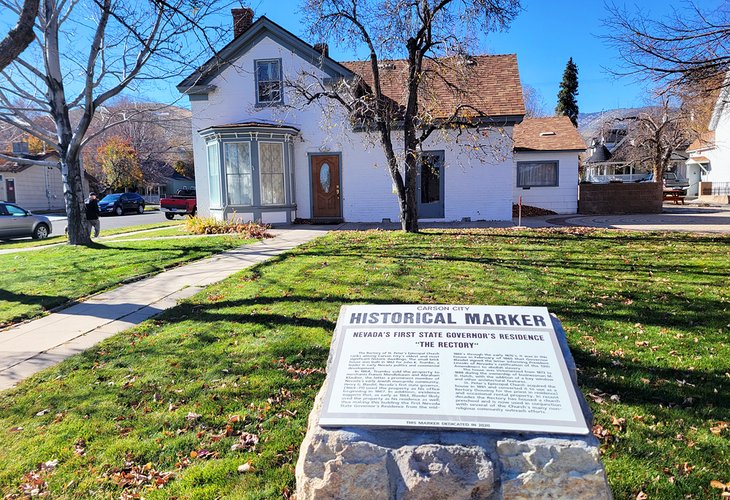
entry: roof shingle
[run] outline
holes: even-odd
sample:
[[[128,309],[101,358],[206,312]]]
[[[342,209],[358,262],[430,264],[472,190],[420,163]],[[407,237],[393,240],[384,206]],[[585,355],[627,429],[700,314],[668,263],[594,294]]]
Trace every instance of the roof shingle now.
[[[424,62],[425,77],[419,91],[419,107],[421,112],[430,114],[433,119],[444,119],[449,117],[461,106],[472,108],[463,112],[459,116],[473,116],[492,117],[525,115],[525,110],[516,54],[442,58]],[[407,86],[408,66],[406,60],[394,60],[381,62],[380,75],[382,92],[389,98],[401,105],[405,105],[407,100]],[[344,67],[357,74],[372,88],[373,84],[373,75],[370,61],[341,62]]]
[[[519,151],[583,151],[587,148],[584,140],[567,116],[557,116],[544,118],[527,118],[514,127],[514,150]]]

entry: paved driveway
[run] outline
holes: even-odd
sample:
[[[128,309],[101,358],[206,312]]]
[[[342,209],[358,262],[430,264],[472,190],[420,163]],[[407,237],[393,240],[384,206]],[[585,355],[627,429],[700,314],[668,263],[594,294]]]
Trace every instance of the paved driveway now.
[[[619,215],[546,217],[544,221],[550,224],[576,226],[623,229],[645,231],[670,231],[693,232],[722,233],[730,233],[730,206],[716,207],[665,206],[663,214],[651,214]]]

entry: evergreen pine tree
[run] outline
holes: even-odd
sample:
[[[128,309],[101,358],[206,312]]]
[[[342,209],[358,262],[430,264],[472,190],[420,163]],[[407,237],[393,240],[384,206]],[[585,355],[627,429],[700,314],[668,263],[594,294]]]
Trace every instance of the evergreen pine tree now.
[[[579,111],[576,97],[578,94],[578,69],[571,57],[568,62],[564,71],[558,94],[558,101],[555,109],[556,115],[564,115],[569,117],[573,125],[577,127],[577,120]]]

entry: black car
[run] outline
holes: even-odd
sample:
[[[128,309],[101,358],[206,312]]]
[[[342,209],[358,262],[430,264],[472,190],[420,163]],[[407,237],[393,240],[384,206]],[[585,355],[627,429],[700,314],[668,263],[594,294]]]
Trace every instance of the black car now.
[[[110,214],[121,215],[125,212],[134,211],[140,214],[144,213],[145,203],[143,197],[136,193],[118,193],[107,195],[98,202],[99,208],[101,214]]]

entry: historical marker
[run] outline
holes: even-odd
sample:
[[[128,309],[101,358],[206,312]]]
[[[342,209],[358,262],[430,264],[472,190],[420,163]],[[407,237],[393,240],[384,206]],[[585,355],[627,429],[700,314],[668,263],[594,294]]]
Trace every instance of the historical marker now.
[[[589,432],[547,308],[530,307],[439,305],[364,305],[342,307],[336,329],[329,376],[330,380],[319,421],[320,426],[442,427],[446,428],[527,431],[585,434]]]

